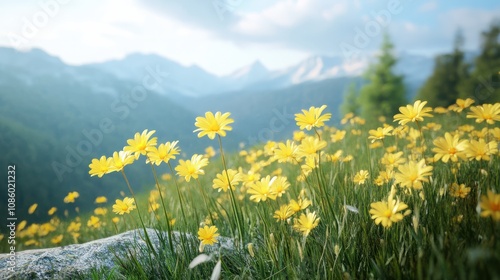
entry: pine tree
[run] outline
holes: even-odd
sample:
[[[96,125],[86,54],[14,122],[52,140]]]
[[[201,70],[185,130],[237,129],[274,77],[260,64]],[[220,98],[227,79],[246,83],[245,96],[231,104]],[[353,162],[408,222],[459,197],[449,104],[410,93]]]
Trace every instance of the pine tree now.
[[[446,107],[456,102],[456,99],[459,98],[461,88],[469,76],[468,66],[464,61],[464,54],[462,50],[464,39],[461,31],[458,31],[455,36],[454,49],[453,53],[449,54],[440,55],[435,58],[435,63],[433,72],[418,93],[417,98],[423,101],[428,101],[428,105],[433,107],[440,106]]]
[[[375,120],[380,116],[391,118],[397,113],[400,106],[406,104],[405,92],[405,88],[402,75],[397,75],[392,71],[397,61],[393,53],[394,46],[390,41],[389,36],[385,33],[381,49],[381,53],[376,64],[370,66],[365,74],[365,78],[369,81],[366,85],[362,87],[360,94],[361,114],[367,121]]]
[[[356,115],[359,113],[359,107],[358,100],[359,96],[357,91],[357,87],[355,82],[351,82],[347,90],[344,94],[344,100],[342,104],[340,109],[342,116],[343,116],[349,113],[352,113]]]
[[[461,88],[461,92],[460,94],[462,98],[470,97],[476,100],[476,104],[500,102],[500,20],[495,21],[497,22],[492,23],[489,29],[482,33],[482,42],[481,51],[475,62],[474,69],[468,82]]]

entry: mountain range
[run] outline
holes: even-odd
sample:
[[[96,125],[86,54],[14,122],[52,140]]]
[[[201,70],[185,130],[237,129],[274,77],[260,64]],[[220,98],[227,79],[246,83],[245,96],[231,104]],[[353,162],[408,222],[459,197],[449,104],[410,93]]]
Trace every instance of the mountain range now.
[[[184,157],[203,152],[204,148],[215,144],[207,139],[199,139],[193,134],[195,117],[210,111],[230,112],[235,121],[232,132],[224,140],[225,148],[235,151],[240,145],[249,145],[289,137],[296,128],[293,114],[311,106],[328,105],[327,111],[332,113],[332,124],[338,123],[340,116],[338,109],[343,99],[343,92],[352,81],[361,86],[363,82],[361,75],[373,58],[369,58],[354,62],[347,62],[342,57],[312,56],[297,64],[280,70],[269,70],[259,61],[223,76],[214,75],[195,65],[187,66],[154,54],[132,54],[120,60],[76,66],[66,64],[62,60],[39,49],[23,52],[9,48],[0,47],[0,148],[3,152],[0,165],[16,164],[18,176],[16,194],[20,219],[47,219],[47,214],[28,215],[26,209],[33,203],[40,203],[40,213],[47,213],[45,207],[54,206],[64,210],[63,197],[70,191],[80,191],[81,210],[90,209],[96,196],[117,197],[123,188],[123,178],[115,174],[98,179],[88,175],[88,165],[92,159],[120,150],[133,135],[146,129],[155,130],[159,142],[179,140]],[[423,56],[401,53],[396,71],[406,76],[409,100],[432,71],[433,59]],[[127,172],[135,189],[153,184],[148,166],[131,166]],[[6,209],[7,192],[0,192],[0,208]],[[7,181],[5,172],[0,174],[0,181]]]
[[[227,75],[221,76],[214,75],[195,65],[186,67],[169,59],[153,54],[140,54],[136,53],[119,60],[113,60],[105,62],[86,65],[114,75],[121,79],[140,81],[147,71],[148,67],[154,65],[169,74],[168,84],[158,92],[173,97],[171,92],[179,93],[189,97],[197,97],[249,89],[261,89],[268,90],[284,88],[303,83],[320,81],[335,78],[360,76],[373,61],[373,57],[366,57],[356,61],[346,61],[342,56],[327,56],[315,55],[285,69],[269,70],[258,60]],[[433,66],[433,58],[425,56],[406,53],[401,53],[395,71],[406,76],[410,83],[421,83],[431,74]]]

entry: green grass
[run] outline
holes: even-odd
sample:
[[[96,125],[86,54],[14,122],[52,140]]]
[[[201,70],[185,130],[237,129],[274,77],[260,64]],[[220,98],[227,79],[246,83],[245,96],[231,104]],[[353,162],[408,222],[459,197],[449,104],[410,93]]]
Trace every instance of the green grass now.
[[[306,131],[311,137],[320,137],[329,144],[322,151],[321,164],[308,175],[305,181],[297,180],[302,173],[300,165],[275,161],[269,149],[273,144],[251,147],[242,154],[225,154],[226,167],[247,172],[252,168],[263,177],[274,174],[286,176],[291,185],[282,196],[257,203],[250,200],[250,196],[240,184],[235,188],[233,201],[230,192],[219,192],[212,188],[212,180],[224,170],[220,154],[211,158],[203,176],[189,182],[173,174],[171,180],[160,180],[165,207],[160,206],[156,214],[148,213],[148,193],[138,193],[137,199],[143,222],[139,219],[137,209],[120,217],[117,225],[110,221],[115,215],[108,204],[108,215],[99,217],[103,223],[99,229],[91,229],[86,226],[90,213],[80,215],[81,226],[79,242],[93,240],[143,226],[156,228],[169,233],[165,213],[176,220],[171,230],[189,233],[196,236],[201,223],[213,223],[221,235],[236,239],[236,249],[215,251],[213,260],[189,270],[188,265],[199,253],[198,240],[186,239],[174,254],[166,236],[161,248],[154,253],[157,259],[137,259],[125,256],[117,257],[117,268],[112,271],[93,270],[89,275],[80,275],[81,279],[208,279],[220,257],[222,265],[221,278],[249,279],[498,279],[500,275],[500,223],[489,217],[481,217],[478,212],[479,199],[490,190],[500,192],[500,161],[498,150],[488,161],[461,160],[457,163],[431,162],[433,140],[447,132],[461,133],[460,139],[477,139],[473,132],[463,132],[459,127],[465,124],[473,125],[476,132],[486,127],[491,130],[495,125],[475,124],[462,113],[449,112],[427,120],[442,125],[439,130],[422,129],[423,136],[413,140],[406,137],[387,136],[378,148],[370,147],[368,128],[361,124],[346,125],[339,128],[347,132],[344,140],[332,142],[330,136],[336,129],[324,127],[317,133]],[[403,188],[390,181],[378,186],[374,182],[380,172],[386,168],[379,161],[390,146],[404,153],[404,159],[425,160],[434,168],[429,182],[424,182],[422,190]],[[388,228],[375,224],[369,213],[371,203],[386,200],[393,184],[396,192],[394,197],[407,204],[411,213]],[[313,204],[285,221],[278,221],[272,216],[279,206],[298,198],[301,194]],[[320,221],[307,237],[293,228],[294,222],[306,211],[315,212]],[[50,246],[50,239],[60,234],[65,235],[62,244],[70,244],[72,240],[66,229],[70,221],[63,219],[54,231],[43,237],[33,237],[41,242],[41,247]],[[451,196],[451,183],[464,184],[472,189],[464,199]],[[364,184],[358,185],[352,181],[359,170],[368,170],[369,176]],[[343,150],[342,159],[352,155],[352,160],[329,161],[327,156],[339,150]],[[165,164],[155,169],[156,174],[171,173]],[[496,141],[492,133],[483,137],[488,141]],[[408,123],[409,127],[419,130],[415,123]],[[352,129],[359,130],[360,135],[351,134]],[[144,156],[133,164],[143,164]],[[129,196],[127,187],[124,181],[123,190]],[[158,139],[159,143],[176,139]],[[24,237],[21,244],[32,238]],[[170,161],[174,168],[178,161]],[[253,251],[247,249],[251,242]]]

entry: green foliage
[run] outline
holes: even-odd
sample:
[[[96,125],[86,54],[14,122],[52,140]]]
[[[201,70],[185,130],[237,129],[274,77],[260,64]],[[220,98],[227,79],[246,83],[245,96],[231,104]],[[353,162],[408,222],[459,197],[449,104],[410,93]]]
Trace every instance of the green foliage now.
[[[473,70],[470,77],[461,89],[461,98],[471,98],[475,100],[476,104],[489,103],[494,103],[500,101],[500,21],[499,19],[491,24],[490,28],[481,34],[482,40],[481,51],[478,57],[476,58]]]
[[[468,68],[470,67],[464,61],[464,54],[462,50],[463,42],[463,38],[461,33],[457,32],[454,49],[453,53],[449,54],[440,55],[435,58],[435,66],[432,74],[421,88],[416,99],[428,101],[428,105],[435,107],[439,106],[446,107],[454,103],[460,94],[459,92],[464,83],[469,77]]]
[[[403,76],[394,74],[393,69],[397,61],[393,53],[394,46],[390,41],[389,36],[385,34],[381,49],[381,53],[376,64],[370,66],[365,74],[365,78],[369,81],[361,89],[360,96],[361,112],[361,116],[370,122],[380,116],[391,117],[398,112],[398,108],[406,103],[405,98],[405,87],[403,81]]]
[[[85,212],[92,208],[94,199],[100,194],[118,198],[122,178],[118,176],[110,176],[102,181],[88,175],[88,166],[92,159],[105,154],[109,157],[115,149],[119,150],[126,145],[125,140],[132,137],[134,133],[153,126],[165,129],[169,136],[184,143],[183,147],[187,153],[199,147],[186,140],[192,137],[192,131],[194,115],[174,104],[168,99],[150,92],[145,99],[138,102],[132,100],[130,105],[120,101],[120,97],[131,94],[131,90],[135,84],[110,78],[108,81],[116,91],[123,94],[114,96],[109,94],[96,92],[92,87],[71,77],[43,76],[34,76],[29,84],[18,77],[24,74],[25,69],[17,69],[16,75],[0,69],[0,75],[5,82],[0,83],[0,128],[0,149],[5,153],[0,159],[0,165],[5,167],[10,164],[16,165],[16,216],[19,220],[40,221],[48,218],[47,211],[54,206],[62,212],[67,209],[70,215],[76,215],[74,205],[63,204],[63,198],[71,191],[77,191],[81,194],[79,200],[87,202],[78,206]],[[150,177],[142,175],[147,168],[132,167],[133,183],[138,189],[153,182]],[[7,192],[0,192],[0,207],[7,209]],[[34,215],[28,215],[27,209],[33,202],[40,205]],[[0,178],[5,181],[7,173],[2,171]],[[102,125],[103,120],[111,125]],[[5,210],[0,217],[5,217]]]
[[[344,277],[359,279],[493,279],[500,276],[496,265],[500,262],[499,224],[490,217],[481,217],[476,210],[480,197],[490,189],[498,190],[500,182],[500,157],[494,153],[489,161],[460,160],[460,164],[449,161],[428,163],[433,167],[432,179],[423,183],[423,190],[395,187],[396,199],[407,204],[412,212],[388,228],[375,224],[369,213],[372,202],[385,200],[394,183],[392,179],[378,186],[374,181],[380,172],[388,170],[380,160],[388,149],[404,152],[405,160],[412,158],[432,158],[433,140],[444,135],[445,131],[460,133],[464,124],[473,126],[476,132],[490,127],[465,118],[465,111],[459,114],[451,111],[441,116],[420,123],[422,135],[414,139],[410,137],[386,136],[377,148],[368,142],[368,127],[358,124],[307,132],[311,137],[320,137],[328,142],[323,155],[331,155],[340,150],[343,158],[335,160],[321,157],[321,163],[302,181],[295,179],[303,174],[300,163],[281,163],[272,159],[271,144],[249,147],[242,154],[226,153],[226,162],[229,168],[248,171],[255,167],[262,176],[279,173],[287,177],[291,185],[282,197],[257,203],[249,199],[249,195],[240,184],[234,189],[245,222],[245,236],[242,242],[238,241],[233,250],[223,249],[209,251],[215,256],[212,260],[190,269],[188,265],[199,253],[199,242],[194,238],[185,238],[172,250],[165,234],[160,233],[161,247],[150,255],[156,258],[138,258],[133,254],[117,256],[117,268],[111,272],[95,270],[88,275],[77,275],[82,279],[157,279],[208,279],[219,257],[222,262],[222,279],[338,279]],[[158,183],[164,193],[165,211],[176,219],[174,230],[195,235],[200,224],[215,224],[222,236],[238,239],[229,194],[212,189],[212,181],[224,168],[220,156],[213,157],[200,179],[187,182],[176,176]],[[84,226],[90,214],[81,217],[82,226],[80,243],[137,227],[139,211],[134,211],[129,215],[120,216],[121,221],[115,225],[109,221],[114,214],[102,215],[103,227],[94,230]],[[161,233],[166,231],[166,218],[161,208],[154,213],[145,213],[151,200],[146,191],[137,196],[145,226],[157,228]],[[302,195],[311,200],[312,205],[284,221],[277,221],[272,215],[280,206]],[[314,212],[322,219],[307,237],[292,228],[299,215],[307,211]],[[465,198],[453,196],[450,185],[455,182],[471,187],[471,191]],[[360,135],[348,133],[342,141],[332,142],[330,136],[339,130],[360,130]],[[360,169],[368,170],[370,175],[364,184],[355,184],[352,179]],[[62,221],[58,234],[65,234],[68,221]],[[411,134],[415,135],[417,126],[410,124]],[[159,166],[156,173],[169,169],[165,166]],[[460,138],[475,137],[476,133],[472,132]],[[253,243],[252,253],[246,246]],[[123,181],[119,186],[126,191]],[[64,244],[70,244],[69,239],[65,238]],[[142,165],[143,160],[132,165]]]

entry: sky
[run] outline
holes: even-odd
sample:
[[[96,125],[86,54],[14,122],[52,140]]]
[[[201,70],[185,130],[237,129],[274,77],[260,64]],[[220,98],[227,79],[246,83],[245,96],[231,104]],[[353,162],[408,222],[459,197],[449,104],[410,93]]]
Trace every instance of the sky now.
[[[500,19],[500,0],[440,0],[287,0],[76,0],[28,0],[22,1],[0,0],[0,46],[11,47],[21,50],[40,48],[69,64],[78,65],[122,58],[131,53],[155,53],[187,66],[195,64],[216,75],[226,75],[259,59],[269,69],[280,69],[295,64],[311,55],[338,55],[350,60],[358,55],[370,55],[378,49],[384,32],[388,33],[398,51],[431,55],[451,51],[455,34],[460,29],[465,38],[465,50],[477,50],[480,46],[480,33],[488,28],[494,19]]]

